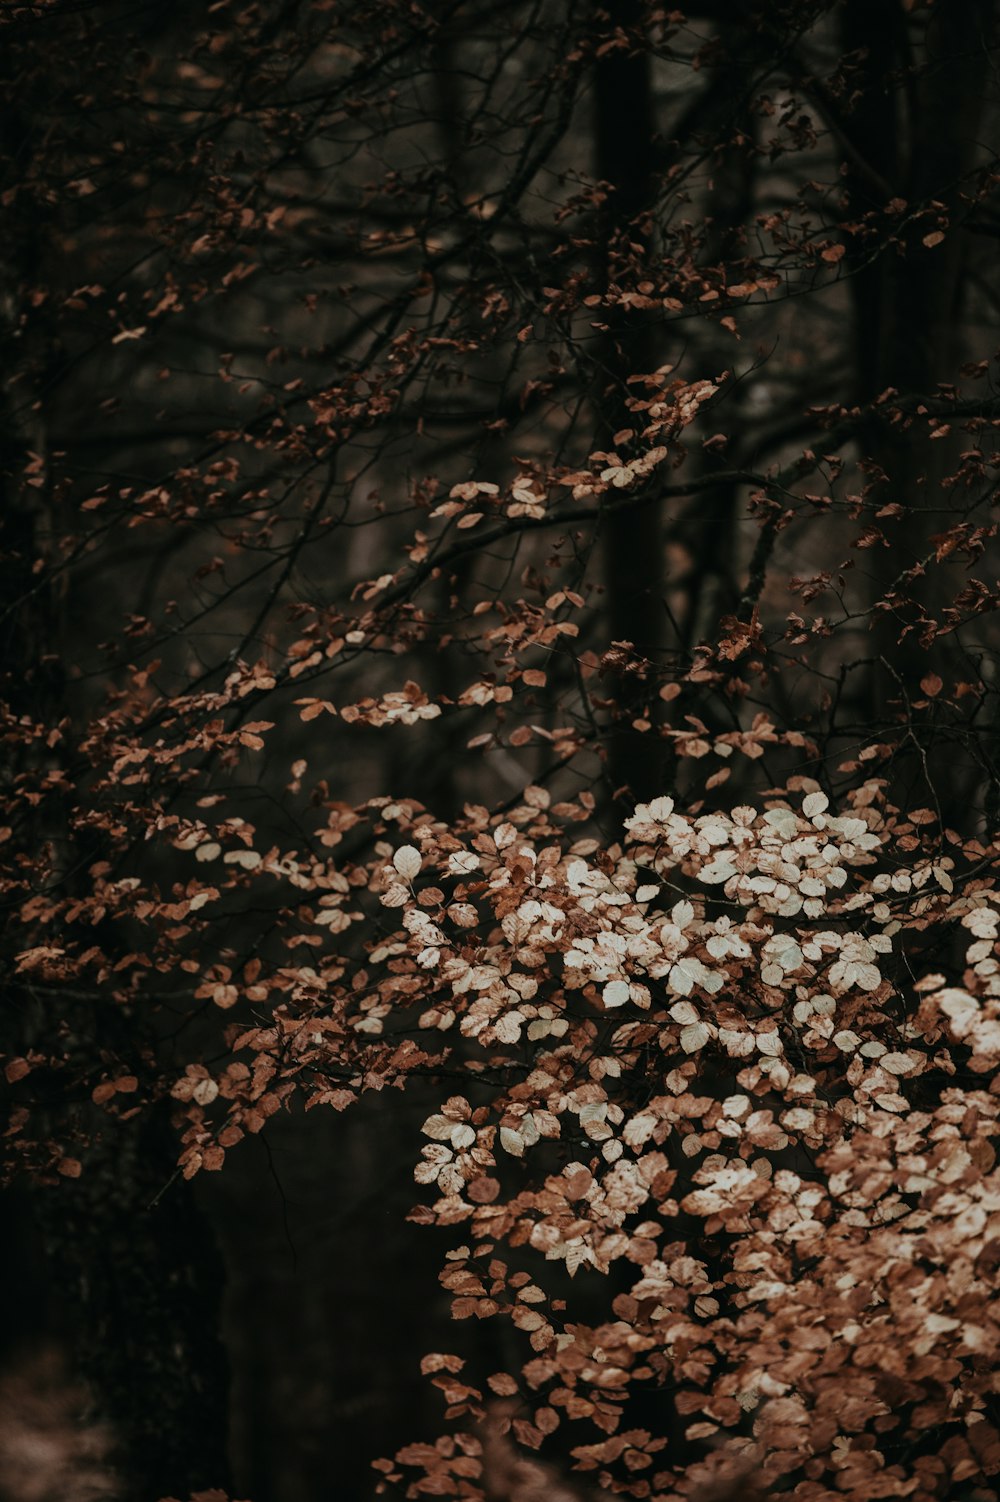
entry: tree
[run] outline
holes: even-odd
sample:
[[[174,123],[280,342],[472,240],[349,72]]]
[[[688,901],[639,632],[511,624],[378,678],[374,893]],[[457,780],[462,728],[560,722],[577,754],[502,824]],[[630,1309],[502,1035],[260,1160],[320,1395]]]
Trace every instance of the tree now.
[[[521,1489],[572,1476],[581,1496],[679,1497],[742,1479],[802,1498],[983,1495],[1000,1468],[995,1408],[997,937],[996,433],[996,6],[981,1],[697,4],[681,12],[637,3],[217,3],[202,17],[60,1],[8,9],[4,409],[5,826],[7,1166],[30,1196],[53,1266],[79,1280],[65,1317],[120,1450],[124,1488],[150,1496],[227,1486],[215,1225],[258,1140],[353,1185],[357,1233],[399,1302],[357,1299],[358,1253],[330,1279],[355,1358],[380,1350],[424,1285],[418,1255],[385,1235],[377,1211],[409,1199],[456,1325],[412,1321],[399,1361],[349,1379],[395,1395],[342,1427],[341,1486],[400,1495],[497,1496],[496,1445],[509,1436]],[[235,1456],[236,1485],[261,1501],[322,1495],[323,1474],[248,1452]],[[252,1297],[235,1299],[260,1369],[291,1362]],[[446,1410],[404,1438],[419,1361]],[[250,1252],[223,1226],[231,1281]]]

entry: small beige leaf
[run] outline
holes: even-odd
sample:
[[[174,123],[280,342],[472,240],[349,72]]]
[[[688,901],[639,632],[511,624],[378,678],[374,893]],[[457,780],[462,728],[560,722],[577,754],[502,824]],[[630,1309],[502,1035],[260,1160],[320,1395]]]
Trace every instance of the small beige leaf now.
[[[420,852],[410,844],[397,849],[393,856],[393,865],[398,874],[408,881],[412,881],[420,872],[422,864]]]

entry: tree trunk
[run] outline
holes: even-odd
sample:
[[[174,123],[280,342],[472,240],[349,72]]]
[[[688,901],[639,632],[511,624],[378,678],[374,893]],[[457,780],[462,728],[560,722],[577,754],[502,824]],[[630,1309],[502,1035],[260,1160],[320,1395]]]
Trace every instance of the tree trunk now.
[[[594,98],[595,162],[597,173],[610,190],[602,212],[599,238],[600,272],[605,292],[614,278],[614,262],[636,256],[625,245],[637,246],[641,259],[649,255],[651,234],[648,218],[654,201],[654,106],[650,54],[646,46],[642,0],[622,0],[603,21],[602,30],[616,29],[625,42],[600,57],[595,67]],[[666,639],[663,524],[660,503],[652,501],[605,517],[601,533],[608,641],[630,641],[640,657],[655,661]],[[607,450],[616,450],[614,434],[633,425],[626,403],[629,375],[649,373],[662,363],[651,322],[640,312],[607,313],[608,331],[599,343],[594,393],[600,440]],[[652,797],[662,790],[664,751],[654,728],[644,733],[631,728],[632,717],[646,719],[656,701],[655,686],[646,687],[639,676],[615,675],[614,691],[624,713],[610,740],[610,771],[616,785],[626,786],[636,800]],[[627,454],[627,443],[616,448]]]
[[[842,40],[846,51],[864,52],[863,82],[857,103],[843,124],[854,153],[845,166],[851,215],[885,210],[890,195],[906,201],[908,214],[933,204],[934,213],[905,224],[898,240],[873,259],[863,245],[852,253],[852,287],[858,401],[868,404],[890,387],[903,395],[937,398],[939,383],[955,382],[963,359],[993,352],[963,349],[958,322],[970,237],[960,226],[963,192],[976,161],[988,66],[987,36],[994,23],[994,0],[944,0],[930,13],[922,45],[898,0],[849,0],[844,13]],[[940,637],[929,647],[909,625],[919,613],[935,618],[959,585],[955,568],[934,562],[934,537],[951,526],[961,500],[944,482],[956,467],[964,435],[930,442],[925,425],[904,431],[874,420],[861,440],[862,457],[872,462],[879,504],[899,504],[902,514],[881,522],[886,544],[866,552],[873,602],[895,589],[911,603],[875,612],[872,624],[872,659],[863,711],[873,725],[886,721],[886,703],[900,698],[900,683],[912,690],[933,670],[946,678],[959,648],[955,636]],[[947,745],[939,758],[902,772],[908,793],[926,802],[929,781],[962,800],[966,793],[955,787]],[[951,221],[941,241],[932,234],[940,212]]]

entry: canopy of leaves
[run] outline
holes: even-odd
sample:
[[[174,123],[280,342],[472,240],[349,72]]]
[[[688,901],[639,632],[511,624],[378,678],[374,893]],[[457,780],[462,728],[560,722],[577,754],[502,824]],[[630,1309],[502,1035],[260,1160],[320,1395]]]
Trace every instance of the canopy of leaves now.
[[[223,1],[195,14],[55,2],[8,8],[0,30],[5,80],[0,428],[5,1015],[0,1044],[10,1094],[5,1173],[74,1205],[126,1142],[137,1186],[153,1120],[173,1122],[164,1195],[231,1164],[284,1121],[402,1090],[423,1125],[370,1148],[414,1175],[412,1222],[438,1229],[454,1348],[422,1352],[422,1372],[444,1401],[438,1427],[377,1461],[371,1487],[396,1497],[611,1496],[678,1502],[748,1485],[805,1501],[990,1497],[999,1472],[997,1277],[1000,1254],[1000,809],[997,520],[997,7],[986,0],[657,5]],[[224,1476],[158,1474],[156,1488],[221,1484]]]

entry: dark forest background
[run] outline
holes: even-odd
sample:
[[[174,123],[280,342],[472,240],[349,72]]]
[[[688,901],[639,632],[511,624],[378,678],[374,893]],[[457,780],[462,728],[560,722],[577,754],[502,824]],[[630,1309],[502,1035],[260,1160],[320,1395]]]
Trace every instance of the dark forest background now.
[[[998,808],[994,499],[1000,212],[997,8],[991,0],[706,0],[672,9],[633,0],[250,0],[201,5],[52,0],[0,12],[0,617],[11,876],[1,1046],[8,1059],[60,1047],[65,1068],[10,1080],[10,1185],[3,1197],[4,1378],[0,1494],[16,1502],[117,1494],[149,1501],[214,1486],[262,1502],[371,1497],[373,1460],[440,1426],[440,1402],[418,1369],[425,1350],[462,1348],[477,1371],[508,1359],[490,1323],[453,1330],[437,1277],[445,1236],[411,1222],[413,1149],[434,1086],[369,1096],[349,1112],[281,1110],[217,1172],[181,1179],[170,1095],[146,1085],[222,1048],[203,969],[148,974],[124,1000],[111,963],[101,979],[22,974],[25,869],[37,904],[77,894],[62,930],[125,957],[142,939],[95,908],[93,883],[141,874],[153,858],[167,888],[183,858],[131,846],[88,781],[102,715],[145,713],[142,745],[163,749],[163,707],[244,676],[247,707],[219,709],[229,734],[258,719],[253,687],[267,689],[267,752],[212,753],[182,778],[164,758],[157,793],[163,818],[213,796],[277,841],[300,829],[299,801],[329,810],[330,847],[362,840],[341,814],[372,796],[413,798],[449,820],[468,802],[495,808],[532,781],[595,796],[595,819],[612,831],[637,798],[692,789],[708,768],[690,741],[768,720],[808,732],[826,758],[893,741],[880,765],[900,788],[931,787],[946,824],[989,830]],[[641,470],[637,432],[677,382],[694,404],[656,472]],[[927,678],[975,683],[920,740],[890,731]],[[219,926],[215,963],[232,968],[257,952],[271,915],[248,908]],[[475,612],[476,601],[517,597],[577,631],[529,642],[526,611]],[[86,1126],[108,1060],[131,1061],[117,1112]],[[87,1137],[80,1176],[50,1149],[71,1128]],[[454,486],[467,513],[481,483],[481,521],[459,529],[446,510]],[[307,696],[362,706],[354,717],[303,714]],[[724,791],[730,803],[762,773],[748,762]],[[381,610],[382,635],[364,634],[365,610]]]

